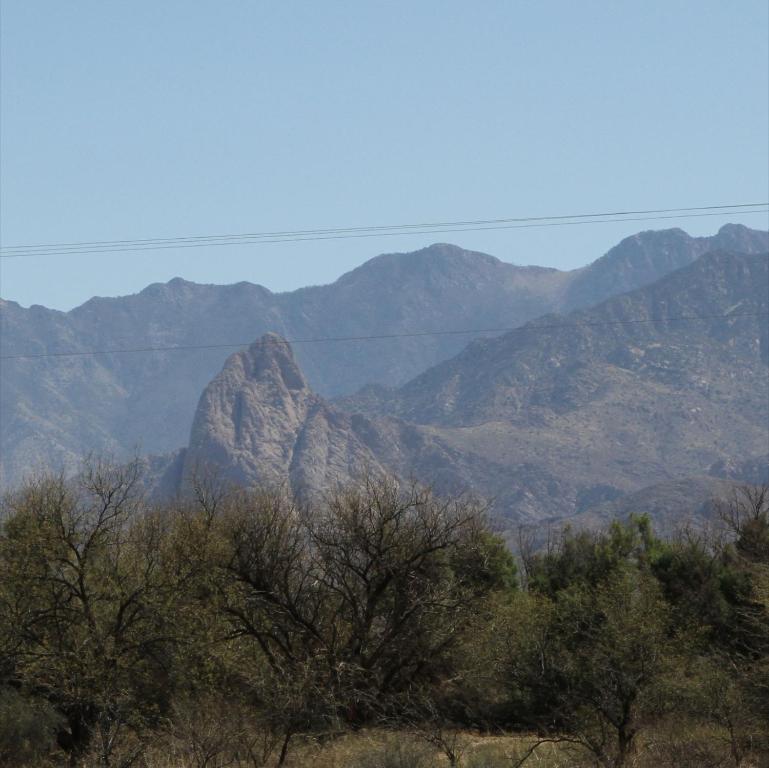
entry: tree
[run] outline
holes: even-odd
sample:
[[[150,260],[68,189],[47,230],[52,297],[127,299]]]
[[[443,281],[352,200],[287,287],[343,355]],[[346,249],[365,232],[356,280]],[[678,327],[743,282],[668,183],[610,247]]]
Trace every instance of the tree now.
[[[144,721],[151,719],[165,700],[164,683],[172,641],[162,608],[171,596],[159,563],[162,526],[158,517],[139,518],[143,510],[138,495],[136,465],[120,469],[92,462],[74,484],[52,475],[33,481],[4,503],[0,559],[3,622],[12,629],[14,652],[13,682],[45,698],[64,718],[65,726],[58,731],[58,744],[70,754],[71,765],[96,741],[101,765],[110,765],[119,733],[127,727],[138,729]]]
[[[380,715],[393,715],[399,695],[445,674],[449,653],[474,610],[475,598],[492,589],[506,587],[514,575],[514,563],[485,528],[479,506],[460,500],[444,501],[417,485],[402,486],[391,479],[367,479],[357,486],[337,490],[322,501],[302,506],[282,491],[235,492],[218,508],[209,549],[219,611],[229,625],[229,643],[250,643],[259,650],[263,664],[251,678],[260,697],[283,722],[286,746],[293,732],[347,724],[357,725]]]
[[[536,554],[528,553],[525,557],[528,587],[533,591],[553,597],[561,590],[576,584],[595,586],[609,579],[619,569],[627,565],[644,568],[657,557],[661,546],[660,540],[654,536],[649,518],[645,516],[631,516],[626,522],[614,521],[606,528],[600,531],[564,529],[559,537],[549,542],[546,551]]]
[[[626,569],[598,587],[592,595],[580,589],[563,595],[558,603],[556,614],[562,641],[554,662],[567,685],[560,690],[558,713],[570,732],[596,756],[603,765],[617,768],[627,765],[635,751],[639,732],[661,714],[659,691],[673,650],[668,636],[669,612],[656,584],[649,576]]]
[[[600,534],[566,532],[559,544],[537,557],[529,558],[527,569],[531,592],[512,616],[502,664],[510,688],[509,715],[520,725],[536,729],[545,741],[561,740],[588,751],[599,765],[616,768],[629,764],[637,748],[638,734],[665,711],[664,696],[659,695],[676,648],[670,636],[670,610],[648,568],[660,546],[645,518],[638,518],[624,525],[616,523]]]

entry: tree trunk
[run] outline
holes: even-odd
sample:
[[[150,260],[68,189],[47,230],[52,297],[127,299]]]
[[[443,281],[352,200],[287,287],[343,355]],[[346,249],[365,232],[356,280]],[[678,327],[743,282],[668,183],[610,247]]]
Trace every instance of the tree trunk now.
[[[287,756],[289,744],[290,740],[292,736],[292,732],[290,730],[286,732],[277,764],[278,767],[284,765]]]
[[[618,729],[618,752],[614,764],[614,768],[624,768],[629,758],[633,753],[635,744],[634,739],[635,733],[631,730],[629,730],[623,726]]]

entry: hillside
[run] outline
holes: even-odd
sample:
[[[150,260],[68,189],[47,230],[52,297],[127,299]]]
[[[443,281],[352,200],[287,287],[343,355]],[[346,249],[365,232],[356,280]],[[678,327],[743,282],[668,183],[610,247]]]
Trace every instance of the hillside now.
[[[660,387],[673,386],[693,396],[700,392],[712,398],[716,379],[731,380],[749,373],[738,368],[746,355],[766,365],[769,325],[754,313],[765,311],[767,301],[766,256],[720,252],[708,254],[689,267],[677,271],[652,286],[611,299],[591,309],[573,312],[567,317],[545,316],[497,338],[472,342],[457,356],[426,371],[397,390],[382,390],[377,398],[365,389],[360,400],[364,408],[426,424],[465,426],[499,420],[520,424],[539,423],[544,412],[567,415],[606,395],[632,374],[637,381]],[[344,400],[348,407],[357,407],[357,396]],[[730,397],[730,386],[724,385],[723,396]],[[686,320],[702,315],[705,320]],[[734,316],[724,322],[720,315]],[[750,398],[757,407],[761,399]],[[756,371],[759,382],[764,371]]]

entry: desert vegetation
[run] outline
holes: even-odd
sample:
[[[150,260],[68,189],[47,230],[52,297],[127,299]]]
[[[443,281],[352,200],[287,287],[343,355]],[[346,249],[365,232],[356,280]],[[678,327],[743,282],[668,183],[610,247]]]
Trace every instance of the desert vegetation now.
[[[689,531],[662,541],[643,516],[616,523],[598,532],[564,530],[537,547],[522,533],[515,557],[491,527],[482,505],[468,498],[440,498],[425,487],[370,477],[311,499],[297,499],[281,488],[241,490],[204,477],[182,498],[156,505],[143,498],[138,466],[118,467],[93,460],[75,480],[40,475],[4,500],[0,533],[0,764],[11,766],[97,766],[163,768],[300,765],[376,768],[539,766],[769,766],[769,490],[747,487],[721,508],[721,526],[708,533]]]

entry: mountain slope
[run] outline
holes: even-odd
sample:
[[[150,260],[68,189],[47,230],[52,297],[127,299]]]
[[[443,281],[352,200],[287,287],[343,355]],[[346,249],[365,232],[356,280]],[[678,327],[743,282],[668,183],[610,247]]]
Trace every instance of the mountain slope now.
[[[667,499],[678,498],[689,488],[701,495],[728,485],[711,477],[762,474],[769,445],[769,257],[721,252],[708,255],[648,287],[611,299],[595,308],[544,321],[495,339],[475,342],[459,355],[431,369],[376,403],[371,396],[364,399],[368,413],[354,397],[332,405],[311,391],[286,345],[277,337],[266,337],[246,351],[233,355],[200,400],[184,467],[216,465],[238,483],[287,481],[298,491],[316,491],[353,477],[365,467],[428,480],[441,492],[469,491],[493,499],[496,513],[510,521],[542,521],[565,518],[593,509],[592,516],[639,507],[663,516]],[[686,317],[709,315],[705,320],[664,322],[659,318]],[[653,485],[659,490],[629,495]],[[668,528],[675,521],[659,518]]]
[[[574,309],[593,305],[611,296],[637,289],[651,284],[665,275],[690,264],[709,251],[723,250],[744,253],[761,253],[769,251],[769,233],[759,233],[737,224],[727,224],[722,227],[715,236],[704,238],[692,238],[680,229],[672,229],[659,232],[643,232],[625,239],[606,254],[575,274],[564,298],[563,309]]]
[[[691,477],[657,483],[622,495],[615,500],[603,502],[567,518],[550,521],[556,529],[566,523],[574,528],[600,529],[615,520],[626,520],[632,515],[647,515],[653,522],[655,534],[666,536],[674,536],[685,529],[698,530],[718,523],[718,506],[733,498],[739,487],[733,481],[702,475],[696,475]],[[535,535],[543,534],[547,529],[538,524]]]
[[[652,285],[566,317],[549,317],[495,339],[472,342],[460,355],[433,368],[396,390],[346,398],[339,405],[375,416],[398,417],[432,429],[446,445],[483,464],[506,468],[492,475],[480,490],[495,498],[502,512],[528,518],[562,517],[644,486],[707,472],[717,462],[738,462],[769,450],[769,325],[766,314],[769,306],[768,256],[721,253],[708,255]],[[725,314],[730,318],[660,323],[659,318]]]
[[[464,426],[498,418],[526,424],[545,408],[555,413],[566,413],[602,397],[614,376],[634,374],[639,382],[706,393],[713,387],[710,370],[729,379],[747,357],[765,365],[769,359],[769,329],[766,320],[755,315],[767,309],[767,256],[721,252],[708,254],[691,266],[677,271],[653,285],[609,300],[593,308],[563,316],[546,316],[497,338],[472,342],[461,354],[433,368],[366,407],[421,423]],[[763,370],[750,371],[760,380]],[[353,408],[355,397],[344,401]]]

